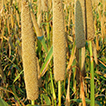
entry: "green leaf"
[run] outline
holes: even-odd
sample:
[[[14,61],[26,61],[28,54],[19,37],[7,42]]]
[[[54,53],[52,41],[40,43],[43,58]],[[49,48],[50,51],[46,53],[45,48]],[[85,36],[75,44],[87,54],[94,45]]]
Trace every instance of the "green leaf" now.
[[[0,106],[9,106],[4,100],[0,98]]]
[[[44,74],[42,75],[44,75],[46,69],[53,55],[53,47],[52,45],[48,53],[42,66],[40,71],[40,75]]]
[[[100,67],[106,70],[106,68],[103,64],[99,64]]]
[[[16,81],[20,76],[23,72],[23,69],[17,76],[14,80],[13,83],[17,82]]]
[[[78,103],[82,102],[82,99],[71,99],[70,101],[78,102]],[[101,105],[99,101],[95,101],[95,104],[99,105],[97,106],[102,106],[102,103]],[[90,104],[91,102],[91,100],[90,100],[86,98],[86,100],[85,98],[86,103]]]
[[[106,63],[106,59],[103,55],[100,60],[101,61],[104,63]]]
[[[51,105],[51,103],[50,99],[46,94],[42,94],[42,96],[44,99],[46,103],[46,105]]]
[[[48,45],[46,45],[44,37],[43,37],[40,39],[39,40],[41,43],[43,47],[47,54],[48,51],[47,46]]]
[[[15,64],[13,64],[12,67],[14,67],[18,70],[21,71],[19,67]]]
[[[0,87],[0,90],[2,90],[6,92],[8,92],[12,94],[13,94],[19,105],[20,106],[21,106],[19,99],[15,93],[11,91],[6,89],[7,88]],[[7,104],[6,106],[8,106]],[[14,90],[14,89],[13,88],[13,90]],[[1,105],[0,104],[0,106],[1,106]]]
[[[51,86],[52,89],[51,90],[53,95],[53,99],[56,100],[56,96],[54,88],[53,80],[52,76],[52,72],[50,71],[51,84],[52,88]]]

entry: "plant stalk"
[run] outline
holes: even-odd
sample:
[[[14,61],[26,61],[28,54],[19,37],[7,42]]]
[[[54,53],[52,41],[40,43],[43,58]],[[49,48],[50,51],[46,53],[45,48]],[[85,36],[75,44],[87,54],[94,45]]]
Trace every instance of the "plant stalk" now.
[[[56,97],[54,87],[52,75],[52,72],[50,70],[50,75],[51,81],[52,91],[53,99],[55,102],[55,106],[56,106]]]
[[[31,100],[31,105],[34,105],[34,100]]]
[[[89,41],[89,45],[90,55],[91,67],[90,72],[90,76],[91,80],[90,78],[91,90],[91,96],[90,94],[91,102],[91,106],[95,106],[95,102],[94,89],[94,67],[93,58],[92,45],[92,41]]]
[[[58,106],[61,106],[61,81],[58,81],[58,102],[59,100]]]

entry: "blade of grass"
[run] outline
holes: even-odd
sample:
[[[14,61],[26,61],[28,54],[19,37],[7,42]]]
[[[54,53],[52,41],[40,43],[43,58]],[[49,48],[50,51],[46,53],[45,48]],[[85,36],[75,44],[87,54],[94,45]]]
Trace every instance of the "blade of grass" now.
[[[51,105],[51,101],[48,95],[44,94],[42,94],[42,96],[46,104],[46,105],[50,106]]]
[[[91,80],[90,78],[91,90],[91,96],[90,94],[91,100],[91,106],[95,106],[95,102],[94,89],[94,64],[93,59],[92,46],[92,41],[89,41],[89,44],[90,56],[91,67],[90,72],[90,76]]]
[[[46,16],[47,24],[47,33],[48,43],[48,47],[50,43],[50,39],[49,26],[49,12],[46,12]]]
[[[16,76],[13,82],[14,84],[16,81],[24,71],[23,69],[17,76],[17,78]]]
[[[47,46],[45,42],[44,36],[40,36],[42,37],[37,37],[41,43],[43,47],[47,54],[48,51]]]
[[[74,101],[75,102],[79,103],[82,102],[82,99],[71,99],[70,102]],[[86,103],[88,104],[92,103],[90,102],[92,101],[86,98],[85,99]],[[94,102],[100,106],[104,106],[102,104],[101,105],[99,101],[96,101]],[[95,104],[95,106],[96,106],[96,105]]]
[[[58,102],[59,100],[58,105],[59,106],[61,106],[61,81],[58,81]]]
[[[72,53],[70,58],[69,61],[67,68],[67,72],[69,70],[72,64],[74,59],[75,59],[75,55],[76,49],[75,42],[74,42],[72,50]]]
[[[46,71],[46,69],[53,55],[53,47],[52,45],[45,59],[45,61],[42,66],[40,72],[40,76],[43,76]]]
[[[55,106],[56,106],[56,96],[54,88],[53,80],[52,76],[52,72],[50,71],[51,84],[52,88],[53,98],[55,101]]]
[[[0,99],[0,106],[9,106],[1,97]]]

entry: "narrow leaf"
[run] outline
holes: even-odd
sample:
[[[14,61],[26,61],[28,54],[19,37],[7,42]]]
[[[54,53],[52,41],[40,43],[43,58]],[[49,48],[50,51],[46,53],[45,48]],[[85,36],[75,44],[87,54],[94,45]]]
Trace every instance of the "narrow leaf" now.
[[[1,97],[0,99],[0,106],[9,106]]]
[[[23,72],[23,69],[17,76],[14,80],[13,83],[17,82],[16,81],[20,76]]]
[[[82,102],[82,99],[72,99],[69,101],[73,102],[72,101],[79,103]],[[90,104],[91,102],[92,101],[86,98],[85,100],[87,104]],[[95,104],[98,104],[98,106],[102,106],[102,103],[101,105],[99,101],[95,101]]]
[[[43,97],[46,103],[46,105],[51,105],[51,103],[50,99],[46,94],[42,94]]]
[[[48,53],[42,66],[40,71],[40,75],[44,75],[46,69],[52,57],[53,53],[53,47],[52,45]]]

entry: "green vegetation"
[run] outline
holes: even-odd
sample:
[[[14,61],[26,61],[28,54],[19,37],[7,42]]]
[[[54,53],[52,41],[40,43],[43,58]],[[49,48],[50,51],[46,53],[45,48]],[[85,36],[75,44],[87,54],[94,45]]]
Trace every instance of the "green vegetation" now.
[[[35,46],[36,57],[37,65],[38,79],[39,91],[39,95],[37,99],[32,101],[27,98],[25,83],[24,78],[24,73],[22,53],[22,34],[21,7],[22,0],[0,0],[0,106],[33,106],[31,105],[39,106],[43,106],[50,105],[55,106],[60,104],[62,106],[66,105],[67,106],[78,106],[83,104],[83,106],[95,105],[96,106],[106,106],[106,0],[92,0],[92,6],[94,26],[93,32],[95,33],[94,38],[91,42],[86,40],[85,39],[84,45],[77,48],[76,45],[80,46],[76,42],[75,33],[76,35],[75,29],[75,25],[80,24],[77,20],[77,24],[75,22],[74,0],[63,0],[64,23],[64,27],[66,40],[66,62],[65,79],[62,81],[55,81],[54,75],[54,71],[53,38],[53,5],[52,0],[48,0],[48,2],[42,2],[42,0],[26,0],[29,6],[30,13],[32,12],[33,18],[31,16],[31,20],[33,24],[32,30],[34,30]],[[40,6],[43,4],[48,7]],[[80,33],[80,29],[77,34]],[[83,34],[88,32],[82,32]],[[36,25],[34,26],[36,20]],[[80,28],[78,26],[77,30]],[[79,42],[81,41],[77,38]],[[33,19],[36,19],[35,21]],[[92,25],[93,24],[87,24]],[[34,27],[37,26],[37,28]],[[58,39],[57,42],[58,45]],[[79,1],[81,0],[76,0]],[[47,8],[45,9],[42,8]]]

